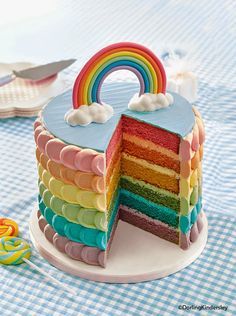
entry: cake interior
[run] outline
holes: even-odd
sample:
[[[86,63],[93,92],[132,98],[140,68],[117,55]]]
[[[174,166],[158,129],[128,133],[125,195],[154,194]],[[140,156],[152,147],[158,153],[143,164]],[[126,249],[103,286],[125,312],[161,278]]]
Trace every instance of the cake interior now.
[[[108,241],[115,228],[118,220],[122,220],[174,243],[179,244],[179,215],[180,209],[179,188],[179,181],[180,163],[178,154],[179,150],[180,138],[176,135],[148,124],[123,115],[111,139],[108,147],[106,151],[106,198],[108,217]]]

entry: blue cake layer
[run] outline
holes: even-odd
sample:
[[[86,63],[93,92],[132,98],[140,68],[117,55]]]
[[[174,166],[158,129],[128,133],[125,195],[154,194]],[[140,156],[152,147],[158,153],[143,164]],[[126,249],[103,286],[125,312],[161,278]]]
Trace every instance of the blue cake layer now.
[[[173,210],[162,205],[157,204],[150,201],[144,198],[125,189],[120,189],[120,204],[122,204],[138,211],[154,219],[160,220],[161,221],[175,228],[178,228],[179,222],[179,215]]]
[[[150,217],[161,221],[175,228],[179,228],[182,233],[186,234],[190,230],[192,226],[197,220],[198,214],[200,213],[202,206],[202,198],[200,197],[198,201],[189,214],[185,216],[177,214],[175,211],[162,205],[152,202],[148,200],[143,197],[133,193],[125,189],[121,188],[120,191],[120,204],[127,206]]]
[[[128,109],[127,105],[130,99],[139,89],[138,85],[133,83],[113,83],[104,85],[102,96],[103,101],[113,106],[114,110],[114,115],[108,122],[101,124],[93,123],[85,127],[79,126],[73,127],[67,124],[64,119],[65,113],[72,108],[72,91],[69,91],[53,99],[42,111],[42,118],[47,129],[56,137],[69,144],[76,145],[83,148],[91,148],[101,152],[105,152],[113,133],[122,114],[128,116],[163,129],[183,137],[191,131],[195,122],[195,117],[189,102],[178,94],[172,93],[174,100],[174,104],[168,107],[152,112],[143,112],[143,113],[131,111]]]

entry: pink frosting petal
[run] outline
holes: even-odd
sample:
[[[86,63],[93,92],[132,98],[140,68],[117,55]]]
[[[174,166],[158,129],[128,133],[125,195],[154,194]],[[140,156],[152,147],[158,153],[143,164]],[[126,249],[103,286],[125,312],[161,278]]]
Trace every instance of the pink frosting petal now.
[[[198,234],[199,235],[197,223],[194,223],[191,229],[190,234],[190,240],[191,242],[195,242],[198,238]]]
[[[53,238],[56,233],[52,227],[48,224],[47,224],[44,229],[44,232],[46,239],[52,243],[53,242]]]
[[[86,246],[82,249],[81,253],[81,257],[83,261],[89,264],[97,265],[98,263],[98,256],[100,252],[100,249],[92,247],[88,247]]]
[[[38,135],[37,139],[37,143],[38,147],[39,148],[41,152],[45,153],[45,149],[46,145],[49,141],[53,139],[53,138],[47,131],[43,131]]]
[[[200,145],[204,143],[205,139],[205,131],[203,123],[203,121],[198,117],[196,118],[199,131],[199,143]]]
[[[78,243],[70,241],[66,244],[65,248],[66,254],[72,258],[76,260],[81,260],[81,252],[84,246],[83,244]]]
[[[34,134],[34,138],[37,145],[37,139],[40,133],[44,131],[43,127],[42,126],[39,126],[35,129]]]
[[[181,231],[180,236],[180,245],[181,249],[185,250],[189,248],[190,246],[190,232],[186,233],[188,234],[183,234]]]
[[[105,251],[101,251],[99,254],[98,259],[99,265],[103,267],[104,268],[106,267],[107,259],[107,253]]]
[[[36,130],[40,125],[41,127],[41,123],[39,118],[35,120],[34,125],[34,130]]]
[[[61,252],[65,253],[65,249],[67,242],[68,244],[68,239],[65,237],[61,236],[56,233],[53,238],[53,243],[56,248]]]
[[[198,126],[196,123],[193,130],[193,137],[191,147],[193,151],[197,151],[199,147],[199,133]]]
[[[197,224],[199,233],[202,231],[203,227],[203,223],[201,215],[201,212],[198,216]]]
[[[76,169],[81,170],[79,171],[90,172],[92,171],[92,167],[91,167],[94,157],[97,153],[95,151],[88,149],[84,149],[77,153],[75,160],[75,165]]]
[[[67,145],[61,141],[57,139],[52,139],[47,142],[45,149],[47,155],[50,159],[56,161],[54,162],[60,163],[60,153],[62,149]]]
[[[105,160],[103,155],[98,155],[94,157],[91,164],[91,168],[94,173],[101,176],[104,175],[105,167]]]
[[[181,141],[180,146],[180,151],[179,149],[180,153],[181,159],[183,161],[187,161],[191,159],[191,143],[189,139],[185,139]]]
[[[77,154],[81,151],[78,147],[70,145],[64,147],[61,152],[60,155],[61,164],[62,163],[67,167],[76,170],[75,163],[75,159]]]
[[[39,225],[40,230],[43,232],[44,232],[44,230],[47,224],[47,222],[42,215],[39,219],[38,223]]]

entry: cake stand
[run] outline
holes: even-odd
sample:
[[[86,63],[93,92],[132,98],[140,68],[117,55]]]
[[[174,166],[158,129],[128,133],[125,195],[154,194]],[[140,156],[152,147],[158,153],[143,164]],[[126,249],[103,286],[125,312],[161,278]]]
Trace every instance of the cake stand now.
[[[100,282],[115,283],[133,283],[147,281],[162,278],[181,270],[185,268],[196,260],[202,252],[207,242],[208,228],[207,219],[204,212],[202,212],[203,228],[196,242],[193,243],[189,249],[184,251],[172,243],[164,240],[149,233],[124,222],[119,221],[112,245],[109,255],[106,269],[96,266],[92,266],[79,261],[75,261],[57,250],[45,237],[38,226],[37,209],[33,209],[30,219],[30,231],[31,239],[35,247],[42,256],[51,264],[62,271],[87,279]]]

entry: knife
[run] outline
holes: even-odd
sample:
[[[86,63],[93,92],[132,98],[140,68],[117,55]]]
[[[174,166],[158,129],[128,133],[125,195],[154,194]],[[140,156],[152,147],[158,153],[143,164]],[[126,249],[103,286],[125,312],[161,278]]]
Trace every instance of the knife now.
[[[54,75],[66,68],[68,67],[76,61],[76,59],[70,59],[68,60],[64,60],[56,62],[49,63],[44,65],[33,67],[19,71],[12,70],[12,73],[8,75],[1,77],[0,78],[0,87],[9,83],[18,78],[29,80],[38,81],[45,79]]]

